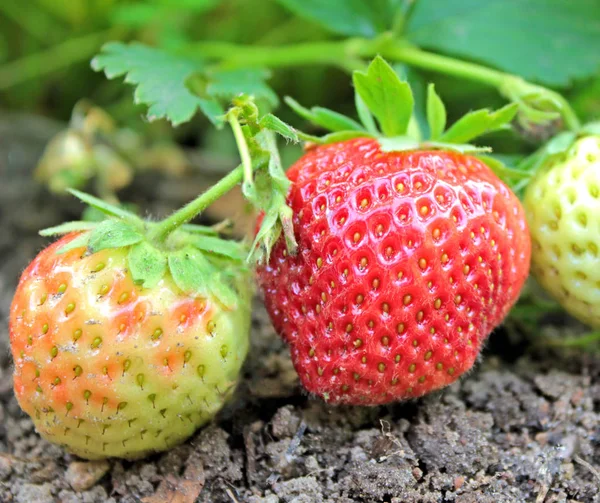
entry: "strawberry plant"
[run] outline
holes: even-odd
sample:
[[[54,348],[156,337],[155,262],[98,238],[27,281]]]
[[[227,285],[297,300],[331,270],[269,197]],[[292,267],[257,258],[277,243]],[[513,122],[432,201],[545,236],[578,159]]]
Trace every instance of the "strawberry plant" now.
[[[552,54],[572,62],[558,67],[548,62],[546,47],[530,44],[527,63],[507,56],[520,48],[522,5],[515,2],[465,2],[462,9],[453,2],[279,0],[279,4],[299,17],[302,29],[316,24],[330,34],[311,41],[251,45],[182,37],[184,20],[163,1],[123,4],[114,15],[125,24],[166,22],[158,30],[154,45],[111,40],[91,61],[92,69],[134,85],[134,104],[146,107],[148,122],[166,118],[174,127],[191,121],[200,112],[216,129],[231,129],[242,163],[199,197],[159,223],[72,189],[96,178],[98,195],[112,201],[131,176],[133,167],[110,171],[114,165],[84,156],[75,159],[74,171],[43,161],[38,174],[58,190],[66,188],[105,216],[104,220],[66,223],[45,231],[44,235],[67,235],[41,252],[24,272],[13,302],[10,326],[17,398],[43,436],[84,457],[138,457],[179,443],[218,412],[235,385],[247,350],[253,270],[274,326],[289,345],[294,366],[305,389],[331,403],[374,405],[417,397],[445,387],[472,369],[489,334],[511,313],[527,279],[531,257],[535,277],[571,313],[592,326],[600,325],[597,267],[598,230],[595,224],[598,144],[597,124],[582,124],[566,97],[544,85],[558,85],[592,74],[600,65],[597,54],[582,57],[579,50],[600,40],[600,31],[584,22],[599,12],[595,1],[583,0],[576,7],[557,0],[528,0],[526,9],[547,9],[548,16],[531,16],[529,32],[551,32],[561,43]],[[277,69],[319,65],[352,73],[356,112],[351,117],[323,106],[306,107],[290,96],[283,99],[268,81]],[[222,240],[213,229],[189,222],[228,191],[241,184],[242,194],[259,216],[252,244]],[[474,109],[454,121],[433,85],[423,86],[414,69],[488,86],[509,103],[497,109]],[[475,138],[509,129],[531,139],[554,138],[522,162],[509,162]],[[77,132],[94,149],[128,157],[112,127]],[[305,153],[287,172],[278,149],[278,139],[304,145]],[[288,125],[276,109],[284,102],[311,127],[309,133]],[[195,12],[209,11],[218,2],[193,0],[178,3]],[[471,36],[468,44],[455,34],[456,21]],[[507,48],[501,54],[489,49],[497,44]]]

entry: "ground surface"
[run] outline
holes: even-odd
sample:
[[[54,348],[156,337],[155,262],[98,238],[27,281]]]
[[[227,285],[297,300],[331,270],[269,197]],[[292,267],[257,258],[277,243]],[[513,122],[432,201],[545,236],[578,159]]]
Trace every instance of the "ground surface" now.
[[[20,271],[45,242],[35,234],[38,228],[77,216],[78,204],[54,198],[30,182],[29,174],[43,144],[55,126],[35,119],[9,118],[0,122],[0,502],[41,503],[111,502],[177,503],[212,502],[286,503],[419,502],[497,503],[534,502],[600,502],[600,389],[600,358],[574,353],[568,355],[532,350],[530,345],[510,340],[501,332],[492,335],[484,360],[472,374],[447,390],[410,403],[369,409],[329,407],[300,393],[286,349],[273,332],[258,299],[255,306],[252,350],[246,368],[247,377],[232,403],[212,425],[201,430],[185,444],[165,454],[136,462],[82,462],[38,438],[30,420],[21,413],[13,395],[7,328],[8,305]],[[161,194],[161,204],[147,206],[150,211],[160,213],[191,196],[203,181],[161,182],[148,178],[139,180],[132,194],[141,204]],[[549,326],[539,331],[550,333],[562,330]],[[511,356],[516,350],[524,353],[519,359]]]

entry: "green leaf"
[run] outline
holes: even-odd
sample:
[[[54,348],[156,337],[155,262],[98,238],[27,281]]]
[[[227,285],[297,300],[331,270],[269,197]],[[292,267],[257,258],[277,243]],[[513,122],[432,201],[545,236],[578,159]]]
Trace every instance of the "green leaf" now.
[[[212,98],[203,98],[192,93],[186,85],[187,79],[202,68],[202,62],[167,53],[138,43],[127,45],[120,42],[111,42],[104,46],[101,53],[92,60],[92,68],[97,71],[103,70],[109,79],[125,75],[125,82],[137,85],[134,95],[135,102],[149,106],[148,115],[149,121],[164,118],[172,122],[175,126],[190,120],[200,108],[213,123],[219,124],[218,117],[224,113],[219,104]]]
[[[363,100],[358,93],[355,93],[355,104],[359,119],[365,128],[370,134],[374,135],[378,135],[379,131],[376,124],[372,114],[367,106]]]
[[[129,246],[140,242],[143,238],[142,234],[131,224],[121,220],[113,219],[107,219],[97,225],[91,233],[88,244],[88,249],[91,253],[95,253],[104,249],[119,248]]]
[[[298,133],[299,138],[305,141],[313,142],[319,145],[322,145],[340,142],[356,138],[374,137],[377,136],[366,132],[367,131],[339,131],[319,137],[299,132]]]
[[[479,136],[505,127],[515,116],[518,110],[518,105],[515,102],[491,113],[488,109],[482,109],[468,113],[451,126],[438,140],[449,143],[466,143]]]
[[[296,130],[291,126],[284,122],[280,119],[274,115],[269,113],[262,117],[259,123],[260,127],[266,129],[270,130],[278,134],[286,139],[295,143],[299,142],[299,138]]]
[[[222,256],[238,262],[243,262],[247,254],[247,250],[245,246],[235,241],[221,239],[217,237],[207,236],[203,236],[193,241],[193,246],[198,249],[207,253]]]
[[[79,221],[75,221],[71,222],[68,222],[52,227],[44,229],[38,232],[40,235],[45,237],[66,234],[73,232],[90,230],[94,228],[97,224],[93,222]]]
[[[149,2],[138,2],[116,5],[112,12],[111,19],[113,23],[139,29],[145,27],[152,22],[161,21],[163,24],[177,18],[174,16],[185,14],[190,15],[194,13],[197,14],[204,12],[215,6],[219,0],[153,0]]]
[[[276,0],[297,15],[321,25],[332,32],[343,35],[370,37],[390,29],[402,2],[398,0]]]
[[[501,179],[507,183],[520,180],[531,178],[531,173],[506,166],[502,161],[497,158],[489,156],[476,156],[485,164]]]
[[[421,146],[419,141],[407,136],[400,136],[398,137],[389,137],[379,138],[378,141],[383,152],[392,152],[412,150],[418,149]]]
[[[446,124],[446,110],[444,104],[436,92],[434,84],[429,84],[427,92],[427,119],[430,131],[430,136],[432,140],[438,139],[444,131]]]
[[[314,107],[309,110],[290,97],[285,97],[284,101],[300,116],[309,121],[328,130],[335,132],[349,130],[362,131],[363,127],[355,121],[341,114],[325,108],[319,107]]]
[[[575,79],[582,79],[596,73],[600,67],[600,28],[600,2],[593,0],[420,0],[415,3],[404,34],[410,41],[423,48],[444,52],[476,61],[480,61],[526,78],[554,86],[565,86]]]
[[[444,143],[446,142],[426,142],[421,146],[424,148],[429,148],[445,150],[454,151],[463,154],[469,154],[488,153],[492,151],[491,147],[483,146],[483,147],[470,144]]]
[[[355,89],[378,121],[384,134],[388,136],[400,136],[406,133],[413,109],[414,102],[412,92],[407,82],[402,82],[390,65],[378,55],[368,67],[367,73],[355,72],[353,78]]]
[[[141,223],[142,221],[138,216],[120,207],[113,205],[93,196],[74,189],[67,189],[68,192],[83,202],[106,215],[119,218],[134,223]]]
[[[167,263],[167,259],[165,255],[146,241],[141,241],[131,247],[128,256],[128,263],[134,282],[141,284],[145,288],[154,288],[163,277],[166,271]]]
[[[219,272],[204,256],[202,252],[190,246],[189,246],[175,252],[170,253],[168,257],[168,264],[171,275],[176,285],[184,292],[191,295],[206,296],[214,296],[223,304],[228,307],[232,308],[236,306],[238,299],[237,294],[224,282],[222,276]]]
[[[88,243],[90,238],[90,232],[86,232],[76,237],[68,243],[62,246],[58,249],[56,253],[60,255],[68,252],[74,249],[85,247],[87,248]]]

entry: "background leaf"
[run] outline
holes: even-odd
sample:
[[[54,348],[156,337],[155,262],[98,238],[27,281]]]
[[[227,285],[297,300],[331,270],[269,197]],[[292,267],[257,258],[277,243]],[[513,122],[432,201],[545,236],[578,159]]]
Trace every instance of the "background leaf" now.
[[[419,0],[415,4],[408,22],[405,34],[409,40],[427,49],[437,50],[490,64],[504,70],[550,85],[565,86],[572,80],[590,76],[600,68],[600,22],[600,2],[596,0]]]
[[[92,60],[92,67],[97,71],[103,70],[109,79],[125,75],[125,82],[137,85],[134,95],[135,102],[149,105],[148,116],[149,120],[165,118],[177,125],[189,121],[199,108],[207,115],[212,122],[218,123],[217,116],[224,112],[214,100],[197,96],[190,91],[186,84],[187,79],[202,67],[201,62],[172,55],[166,52],[136,43],[128,45],[118,42],[106,44],[101,53]]]
[[[372,37],[390,28],[396,14],[403,4],[408,2],[404,0],[276,0],[299,16],[317,23],[336,34],[355,36]]]

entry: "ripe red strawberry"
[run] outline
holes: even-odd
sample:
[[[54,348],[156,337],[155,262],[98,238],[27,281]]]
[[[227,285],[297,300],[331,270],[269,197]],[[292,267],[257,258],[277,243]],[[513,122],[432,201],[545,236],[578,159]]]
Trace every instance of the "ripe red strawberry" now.
[[[419,396],[448,385],[472,367],[488,334],[501,322],[516,301],[529,270],[530,242],[524,212],[517,198],[482,161],[474,157],[444,150],[384,152],[377,140],[362,138],[317,147],[303,156],[287,173],[292,185],[288,196],[298,247],[295,257],[288,253],[283,238],[274,247],[268,264],[259,270],[258,277],[273,324],[290,345],[293,362],[306,389],[333,403],[374,405]]]
[[[237,281],[235,306],[227,305],[209,286],[202,292],[202,282],[224,280],[207,274],[190,289],[184,262],[191,261],[192,277],[199,263],[207,271],[207,258],[199,258],[201,251],[190,246],[179,252],[162,252],[136,233],[133,224],[127,231],[119,219],[98,224],[99,233],[70,234],[43,250],[23,273],[12,303],[10,322],[10,339],[15,366],[14,379],[15,393],[22,409],[31,416],[41,436],[85,458],[93,459],[111,456],[134,458],[165,449],[186,439],[199,426],[212,419],[234,388],[247,351],[250,319],[248,286],[244,284],[242,274]],[[91,250],[95,239],[102,239],[107,225],[112,227],[116,239],[122,239],[129,231],[132,244]],[[170,244],[196,240],[215,247],[216,239],[180,232]],[[141,270],[135,257],[144,252]],[[80,241],[90,234],[87,246]],[[225,268],[225,259],[221,257],[218,262]]]

